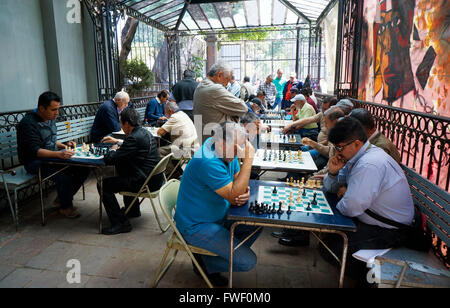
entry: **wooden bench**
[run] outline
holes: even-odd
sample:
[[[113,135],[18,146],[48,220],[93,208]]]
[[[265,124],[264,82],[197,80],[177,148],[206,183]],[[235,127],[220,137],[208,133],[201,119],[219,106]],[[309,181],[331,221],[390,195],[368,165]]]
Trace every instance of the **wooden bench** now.
[[[382,256],[374,258],[380,266],[378,285],[380,287],[450,287],[450,267],[448,255],[448,246],[450,242],[450,194],[426,179],[408,167],[402,166],[409,183],[415,206],[423,216],[426,229],[432,236],[433,242],[432,249],[428,253],[402,248],[393,249]]]

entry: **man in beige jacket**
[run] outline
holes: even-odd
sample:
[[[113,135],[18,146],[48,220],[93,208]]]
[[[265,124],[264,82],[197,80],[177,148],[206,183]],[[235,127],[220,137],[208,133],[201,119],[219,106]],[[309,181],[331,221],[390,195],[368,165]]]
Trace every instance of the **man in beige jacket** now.
[[[219,124],[223,122],[230,121],[239,122],[239,118],[247,112],[247,106],[241,99],[236,97],[229,92],[226,88],[232,77],[232,69],[230,65],[224,62],[220,61],[211,67],[207,77],[200,84],[197,88],[194,94],[194,119],[200,115],[202,122],[202,132],[201,132],[203,142],[210,137],[214,124]]]

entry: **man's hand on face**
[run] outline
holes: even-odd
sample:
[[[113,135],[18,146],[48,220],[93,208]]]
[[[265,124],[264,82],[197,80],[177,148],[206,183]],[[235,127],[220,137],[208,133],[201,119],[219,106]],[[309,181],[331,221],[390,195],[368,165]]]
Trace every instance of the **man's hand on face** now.
[[[329,159],[328,168],[329,166],[329,173],[331,173],[333,175],[337,175],[342,168],[344,167],[345,163],[338,155],[336,155]]]

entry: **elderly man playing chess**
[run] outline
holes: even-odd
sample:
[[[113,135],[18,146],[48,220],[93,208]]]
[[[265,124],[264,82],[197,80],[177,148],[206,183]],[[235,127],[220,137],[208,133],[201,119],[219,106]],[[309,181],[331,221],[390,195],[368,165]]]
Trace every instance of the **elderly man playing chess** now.
[[[195,151],[199,148],[198,137],[194,124],[186,113],[179,110],[177,103],[173,102],[168,102],[165,106],[165,113],[168,119],[168,120],[162,127],[158,129],[157,134],[162,137],[170,134],[170,139],[171,143],[172,144],[158,148],[162,157],[174,152],[174,159],[190,158]],[[166,173],[170,174],[175,167],[174,162],[171,160],[167,166]],[[178,177],[182,175],[182,170],[177,170],[175,176]]]
[[[61,98],[56,94],[52,92],[45,92],[39,97],[37,109],[27,114],[20,122],[17,127],[17,132],[18,154],[19,160],[24,166],[27,172],[31,174],[37,174],[40,165],[42,176],[45,178],[59,171],[62,167],[54,166],[46,164],[41,164],[40,158],[52,158],[68,160],[76,153],[71,150],[65,150],[66,146],[75,147],[76,145],[72,140],[65,145],[57,141],[57,132],[55,120],[59,113]],[[55,182],[59,200],[59,213],[67,218],[76,218],[80,216],[79,212],[73,205],[73,197],[87,178],[89,174],[89,168],[83,168],[69,167],[53,176],[52,180]]]
[[[226,220],[227,213],[231,204],[238,206],[245,205],[250,196],[249,179],[255,151],[252,145],[246,138],[246,133],[243,127],[233,122],[225,122],[215,127],[214,136],[206,140],[202,147],[196,152],[184,171],[179,191],[176,212],[174,217],[177,227],[182,234],[187,243],[211,251],[219,256],[194,256],[205,271],[214,286],[223,286],[227,285],[227,279],[219,274],[223,272],[227,272],[229,268],[229,253],[230,228],[233,222]],[[255,266],[257,257],[250,247],[259,235],[260,230],[235,251],[233,265],[235,271],[249,271]],[[237,244],[254,232],[256,227],[240,226],[236,230],[235,235]],[[239,166],[238,157],[243,158],[243,164]],[[194,266],[194,271],[198,274]]]

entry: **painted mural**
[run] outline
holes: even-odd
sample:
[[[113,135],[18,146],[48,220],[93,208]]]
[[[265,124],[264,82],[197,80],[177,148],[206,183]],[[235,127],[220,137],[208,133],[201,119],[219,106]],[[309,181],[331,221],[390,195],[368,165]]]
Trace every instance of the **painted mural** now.
[[[450,84],[450,4],[448,0],[365,0],[364,8],[363,33],[363,46],[360,70],[359,99],[367,101],[372,101],[398,107],[450,117],[450,100],[449,96]]]

